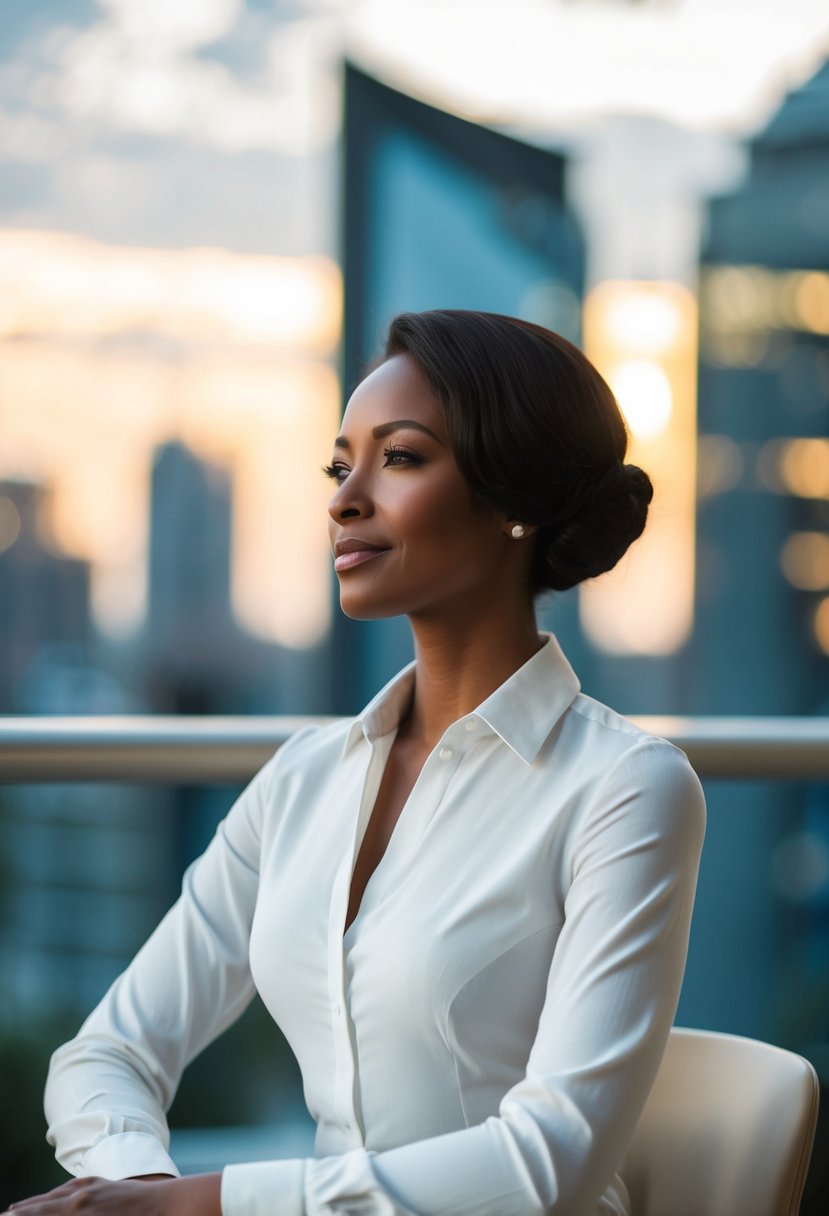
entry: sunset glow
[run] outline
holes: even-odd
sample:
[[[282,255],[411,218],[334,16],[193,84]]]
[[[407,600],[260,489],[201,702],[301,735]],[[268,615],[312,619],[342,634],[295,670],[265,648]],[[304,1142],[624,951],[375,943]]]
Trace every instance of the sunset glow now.
[[[315,474],[336,429],[339,399],[337,379],[330,365],[340,330],[340,292],[337,268],[327,260],[238,256],[223,250],[166,251],[110,248],[69,234],[0,232],[0,293],[5,341],[0,349],[0,478],[26,477],[42,482],[51,490],[42,539],[56,550],[92,563],[93,605],[98,625],[113,634],[136,628],[145,613],[150,472],[156,447],[178,437],[199,456],[228,468],[233,482],[232,599],[239,622],[258,636],[287,645],[306,646],[323,636],[329,623],[329,554],[324,522],[327,489]],[[3,519],[3,533],[10,533],[13,521]]]

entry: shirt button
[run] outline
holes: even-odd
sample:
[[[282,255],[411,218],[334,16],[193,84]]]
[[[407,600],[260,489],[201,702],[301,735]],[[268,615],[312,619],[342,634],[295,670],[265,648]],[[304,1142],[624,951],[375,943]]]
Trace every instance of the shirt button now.
[[[467,719],[464,725],[464,730],[470,733],[474,732],[477,728],[477,724],[476,720],[472,719]]]
[[[451,747],[443,746],[439,752],[439,758],[443,761],[448,761],[452,759],[454,755],[454,751]]]
[[[341,1016],[341,1012],[342,1012],[340,1004],[337,1004],[334,1009],[336,1016]]]

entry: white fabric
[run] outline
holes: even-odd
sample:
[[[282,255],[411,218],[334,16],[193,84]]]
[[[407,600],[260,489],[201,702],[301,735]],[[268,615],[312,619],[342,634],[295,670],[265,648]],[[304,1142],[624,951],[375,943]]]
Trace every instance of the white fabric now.
[[[68,1171],[116,1176],[170,1170],[165,1114],[185,1065],[241,1012],[257,988],[302,1066],[306,1101],[318,1124],[314,1159],[230,1166],[222,1174],[224,1216],[510,1216],[628,1212],[625,1185],[614,1175],[656,1072],[676,1009],[705,820],[701,788],[683,753],[580,693],[577,679],[553,638],[471,715],[450,726],[422,770],[345,939],[343,933],[352,870],[399,720],[410,700],[414,667],[407,668],[354,720],[300,731],[262,769],[230,811],[204,855],[186,872],[181,898],[72,1041],[55,1053],[45,1095],[50,1138]]]

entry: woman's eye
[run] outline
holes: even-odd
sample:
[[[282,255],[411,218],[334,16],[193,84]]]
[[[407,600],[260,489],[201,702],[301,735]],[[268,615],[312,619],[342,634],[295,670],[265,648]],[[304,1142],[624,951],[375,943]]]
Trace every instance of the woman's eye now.
[[[384,467],[397,467],[410,466],[422,464],[424,458],[417,453],[402,447],[395,445],[384,449],[385,462]],[[322,467],[322,471],[325,476],[341,485],[351,472],[350,466],[340,463],[333,463]]]
[[[390,446],[383,451],[386,458],[386,465],[390,466],[410,464],[414,465],[423,463],[423,458],[416,453],[408,449],[398,446]]]
[[[350,470],[345,466],[341,464],[332,464],[323,466],[322,472],[325,476],[341,484],[348,475]]]

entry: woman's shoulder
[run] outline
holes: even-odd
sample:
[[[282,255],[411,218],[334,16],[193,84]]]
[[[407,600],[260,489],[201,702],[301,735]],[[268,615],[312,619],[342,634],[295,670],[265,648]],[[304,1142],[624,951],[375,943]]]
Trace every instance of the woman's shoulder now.
[[[293,731],[265,765],[274,776],[306,768],[310,765],[316,767],[338,762],[344,753],[355,719],[343,718],[332,718],[303,724]]]
[[[569,707],[567,714],[571,731],[579,734],[609,755],[615,754],[622,755],[633,750],[645,753],[657,764],[676,765],[688,765],[687,755],[668,739],[651,731],[605,704],[579,691]]]
[[[321,720],[317,722],[304,722],[296,728],[259,769],[232,808],[231,815],[242,815],[259,824],[258,832],[267,821],[272,826],[294,816],[298,808],[306,811],[314,805],[321,789],[336,776],[352,723],[346,719]]]
[[[682,817],[705,824],[705,803],[701,784],[685,753],[667,738],[651,732],[608,706],[579,692],[567,712],[563,728],[570,750],[590,771],[591,802],[649,806],[656,810],[660,817],[671,817],[671,809]]]

